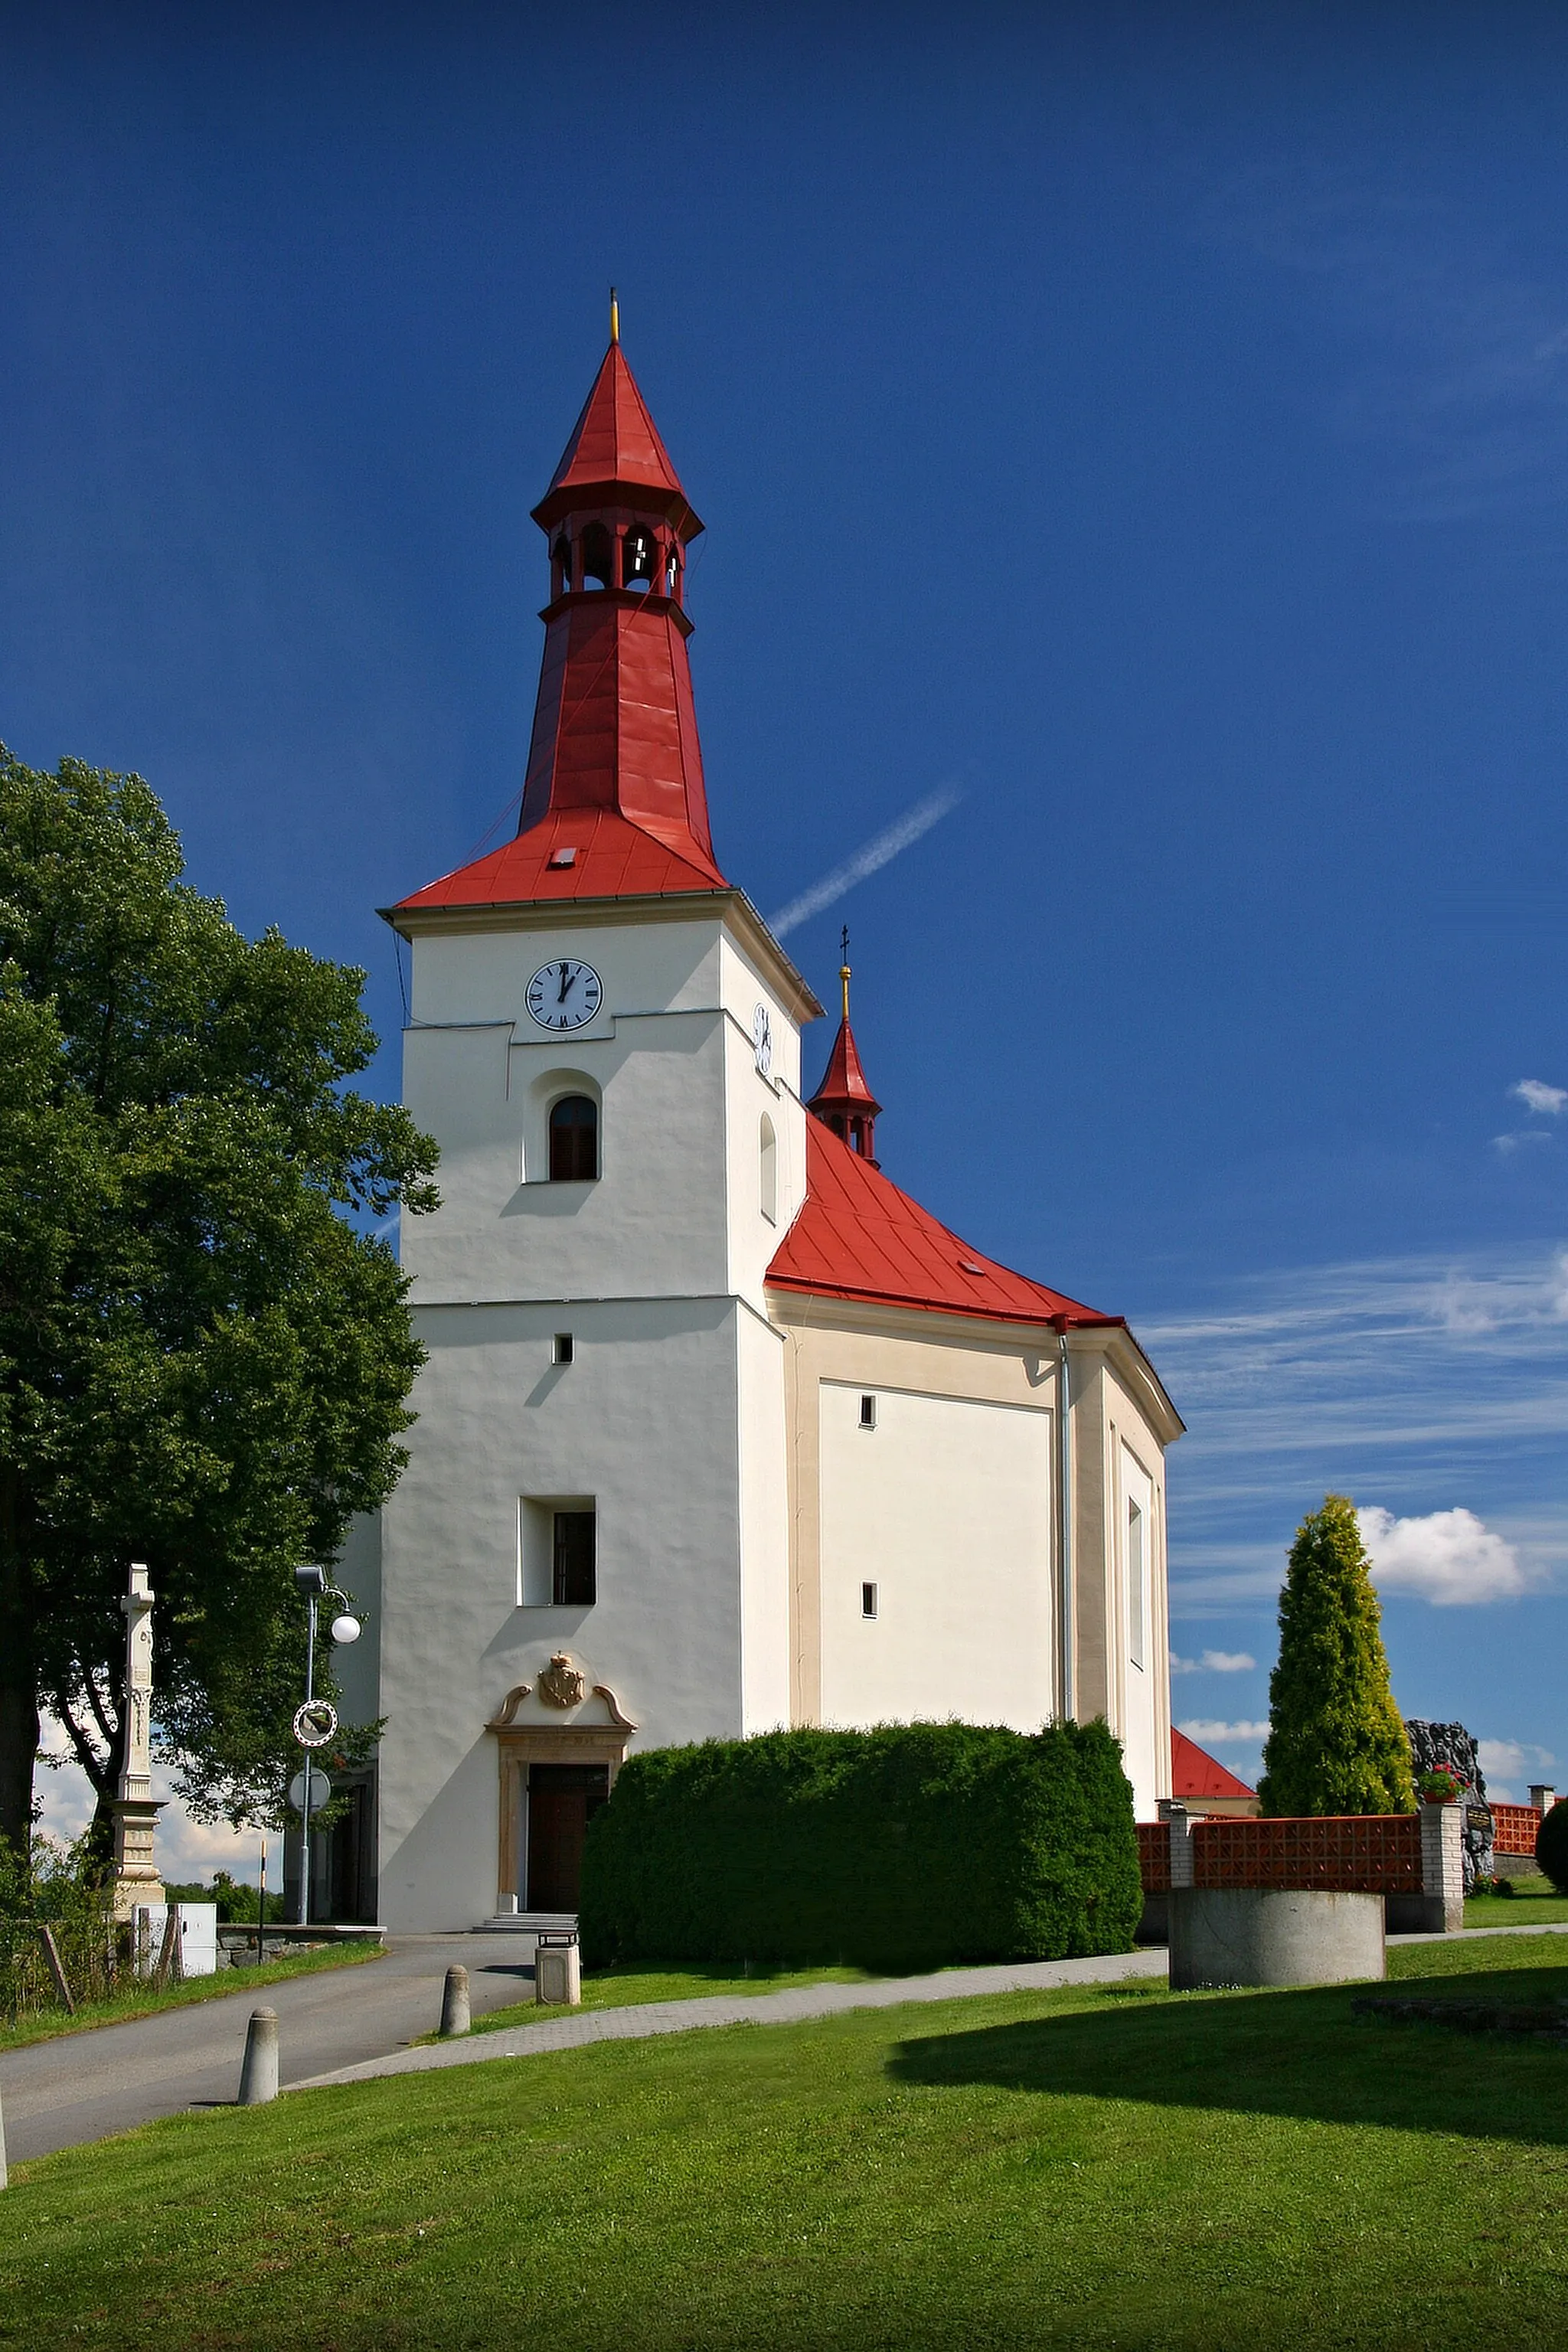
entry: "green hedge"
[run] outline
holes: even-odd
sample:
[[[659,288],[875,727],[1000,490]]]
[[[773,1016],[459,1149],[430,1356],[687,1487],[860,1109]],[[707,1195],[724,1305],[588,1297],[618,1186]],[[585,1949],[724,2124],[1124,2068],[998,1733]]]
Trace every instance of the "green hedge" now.
[[[965,1961],[1055,1958],[1131,1949],[1142,1903],[1131,1798],[1117,1743],[1102,1722],[1057,1727],[1028,1737],[1005,1728],[948,1722],[880,1727],[868,1732],[805,1729],[641,1753],[629,1759],[588,1829],[579,1917],[584,1959],[592,1966],[640,1959],[858,1964],[891,1972]]]

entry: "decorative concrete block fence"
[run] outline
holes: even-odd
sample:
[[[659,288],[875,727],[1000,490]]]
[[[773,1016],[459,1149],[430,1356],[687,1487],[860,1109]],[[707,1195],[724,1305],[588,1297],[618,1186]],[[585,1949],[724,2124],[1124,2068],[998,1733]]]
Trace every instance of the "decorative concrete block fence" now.
[[[1327,1982],[1384,1973],[1384,1931],[1453,1932],[1463,1924],[1463,1808],[1459,1804],[1423,1805],[1415,1815],[1190,1821],[1184,1807],[1173,1802],[1159,1823],[1138,1825],[1145,1899],[1143,1939],[1169,1942],[1173,1986]]]

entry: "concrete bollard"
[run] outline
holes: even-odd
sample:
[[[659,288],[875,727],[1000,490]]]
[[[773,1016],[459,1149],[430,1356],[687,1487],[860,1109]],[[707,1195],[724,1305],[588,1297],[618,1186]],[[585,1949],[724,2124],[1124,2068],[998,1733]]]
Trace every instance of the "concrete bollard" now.
[[[446,1973],[439,2032],[441,2038],[449,2038],[468,2033],[471,2022],[469,1984],[467,1969],[460,1965],[452,1965]]]
[[[242,2105],[268,2103],[279,2095],[279,2034],[277,2011],[266,2006],[252,2012],[247,2032],[237,2103]]]

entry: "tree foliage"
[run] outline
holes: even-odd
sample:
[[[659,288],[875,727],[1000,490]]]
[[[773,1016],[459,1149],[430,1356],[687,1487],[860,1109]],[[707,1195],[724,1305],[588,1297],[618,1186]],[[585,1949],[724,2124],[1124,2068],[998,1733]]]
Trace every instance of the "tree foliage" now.
[[[0,1836],[26,1841],[40,1705],[58,1714],[102,1800],[120,1771],[126,1565],[146,1559],[155,1592],[155,1717],[184,1790],[201,1811],[240,1818],[274,1803],[303,1643],[293,1565],[336,1556],[352,1514],[378,1507],[400,1475],[408,1390],[421,1361],[394,1252],[353,1219],[432,1207],[435,1148],[397,1108],[373,1103],[344,1086],[377,1049],[360,1002],[364,974],[292,948],[273,929],[251,942],[185,880],[178,841],[148,784],[68,761],[50,777],[0,751]]]
[[[1287,1817],[1408,1812],[1415,1807],[1408,1741],[1392,1691],[1380,1628],[1381,1612],[1352,1503],[1331,1494],[1320,1510],[1304,1517],[1292,1546],[1279,1612],[1280,1648],[1270,1683],[1270,1720],[1259,1791],[1263,1814]]]

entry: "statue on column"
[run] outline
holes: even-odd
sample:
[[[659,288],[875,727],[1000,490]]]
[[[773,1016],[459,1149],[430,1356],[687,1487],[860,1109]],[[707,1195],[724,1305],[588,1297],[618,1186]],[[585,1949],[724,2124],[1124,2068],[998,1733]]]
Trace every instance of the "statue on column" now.
[[[137,1563],[131,1566],[129,1592],[120,1604],[127,1619],[126,1709],[123,1761],[115,1805],[113,1907],[116,1917],[128,1918],[138,1906],[161,1905],[166,1900],[154,1857],[155,1820],[163,1803],[151,1798],[151,1716],[153,1676],[152,1594],[147,1566]]]

